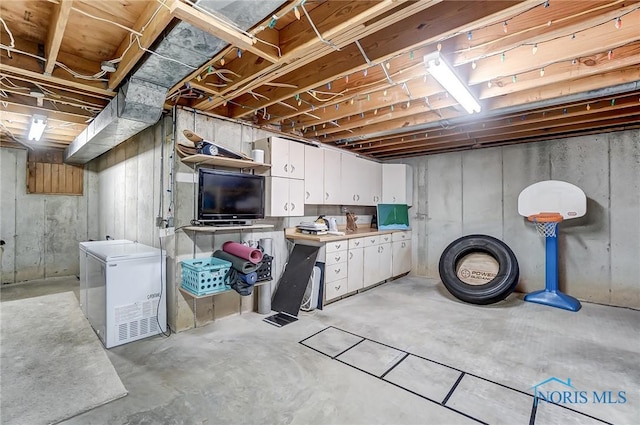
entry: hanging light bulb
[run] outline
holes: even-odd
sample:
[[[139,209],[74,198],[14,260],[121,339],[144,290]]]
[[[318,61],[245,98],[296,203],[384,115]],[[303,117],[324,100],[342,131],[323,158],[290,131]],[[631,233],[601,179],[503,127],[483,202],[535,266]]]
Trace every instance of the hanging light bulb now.
[[[387,70],[390,70],[390,62],[386,62],[385,66]]]
[[[298,6],[294,6],[294,14],[297,19],[300,20],[301,16],[299,11],[297,7]]]
[[[545,73],[545,72],[544,68],[541,68],[540,71],[540,77],[543,77]]]
[[[537,53],[538,47],[537,43],[535,44],[534,45],[532,49],[532,54],[535,55]]]
[[[472,69],[474,69],[474,71],[477,67],[476,61],[474,61],[476,60],[472,61]]]
[[[506,54],[504,51],[501,55],[501,62],[504,62],[506,59]]]
[[[514,75],[512,77],[512,82],[515,83],[517,82],[517,77],[518,76]]]
[[[328,82],[327,85],[327,89],[330,90],[331,90],[332,86],[331,82]]]
[[[545,0],[544,7],[544,8],[548,8],[549,6],[549,0],[547,0],[546,2]]]
[[[354,99],[353,97],[350,101],[350,104],[353,105],[354,103]]]
[[[507,33],[508,31],[508,26],[507,21],[504,21],[503,24],[503,29],[504,33]]]
[[[620,17],[618,17],[615,22],[615,27],[616,29],[620,29],[622,26],[622,22]]]
[[[548,27],[552,25],[552,21],[550,19],[547,23],[547,25]]]
[[[590,104],[587,104],[586,106],[586,110],[589,111],[591,109]]]
[[[225,62],[225,60],[223,57],[220,61],[220,65],[223,66],[224,66]]]
[[[407,109],[410,108],[411,104],[410,105],[410,101],[407,101],[406,106]]]
[[[240,58],[242,57],[242,51],[239,47],[237,50],[237,57]]]
[[[487,83],[488,88],[491,88],[492,87],[492,83],[493,82],[489,81]]]
[[[412,62],[414,59],[414,52],[413,50],[409,52],[409,57]]]
[[[611,100],[611,106],[615,106],[616,100],[615,98]]]
[[[468,31],[467,34],[467,38],[470,42],[472,39],[472,31]]]
[[[614,55],[613,50],[609,50],[608,53],[608,59],[610,60],[612,59]]]
[[[366,67],[363,71],[364,78],[365,76],[366,78],[368,74],[368,70]]]
[[[377,115],[378,111],[378,109],[375,109],[373,113],[375,115]]]
[[[298,106],[301,106],[302,102],[302,101],[300,98],[297,103]]]
[[[349,81],[349,75],[345,75],[345,83],[348,83]]]
[[[395,111],[394,110],[394,105],[391,105],[390,108],[391,112]]]
[[[441,51],[442,48],[442,44],[439,42],[437,45],[437,50],[440,51]]]
[[[387,94],[387,90],[385,89],[383,92],[383,96],[385,96],[386,98]]]
[[[199,83],[202,79],[202,78],[199,74],[196,78],[196,79]]]

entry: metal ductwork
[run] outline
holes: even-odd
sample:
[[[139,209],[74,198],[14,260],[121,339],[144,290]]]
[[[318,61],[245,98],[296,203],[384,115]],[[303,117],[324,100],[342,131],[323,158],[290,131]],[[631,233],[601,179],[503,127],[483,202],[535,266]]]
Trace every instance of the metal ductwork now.
[[[104,153],[154,124],[160,119],[167,94],[170,88],[209,60],[228,43],[184,22],[180,22],[157,43],[154,50],[155,54],[150,54],[138,67],[103,111],[99,113],[84,131],[78,135],[65,150],[65,162],[84,164]],[[253,1],[237,0],[203,0],[196,3],[198,7],[207,10],[245,30],[254,26],[282,4],[282,0]]]

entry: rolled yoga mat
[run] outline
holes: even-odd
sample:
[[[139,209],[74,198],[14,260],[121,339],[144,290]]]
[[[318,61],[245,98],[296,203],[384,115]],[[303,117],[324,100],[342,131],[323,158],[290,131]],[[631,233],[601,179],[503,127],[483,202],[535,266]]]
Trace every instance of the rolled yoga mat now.
[[[249,261],[255,264],[262,262],[263,253],[258,249],[252,248],[233,241],[228,241],[223,244],[222,250],[228,253]]]
[[[216,250],[212,255],[212,256],[228,261],[232,263],[232,267],[239,272],[245,274],[251,273],[256,271],[260,264],[254,264],[249,261],[226,252],[220,250]]]
[[[239,278],[244,282],[250,285],[254,285],[257,281],[257,273],[255,272],[250,272],[252,273],[245,274],[239,273]]]

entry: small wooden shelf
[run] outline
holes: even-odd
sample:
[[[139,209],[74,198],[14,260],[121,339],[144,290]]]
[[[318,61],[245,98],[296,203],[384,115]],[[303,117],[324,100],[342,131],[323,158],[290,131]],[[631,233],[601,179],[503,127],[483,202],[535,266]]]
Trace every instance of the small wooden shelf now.
[[[206,233],[212,233],[224,231],[239,231],[246,230],[265,229],[269,229],[275,226],[271,224],[253,224],[255,225],[237,226],[189,226],[183,227],[183,230],[190,231]]]
[[[246,169],[254,169],[256,172],[261,173],[267,171],[271,168],[270,164],[259,163],[249,160],[234,159],[225,157],[198,154],[181,157],[181,161],[185,163],[201,165],[210,165],[224,167]]]
[[[217,295],[234,291],[233,289],[230,289],[210,294],[197,296],[185,289],[180,286],[179,291],[188,296],[195,299],[199,299],[211,297]],[[258,282],[253,285],[255,287],[263,285],[271,282],[271,280],[267,281],[264,281]]]

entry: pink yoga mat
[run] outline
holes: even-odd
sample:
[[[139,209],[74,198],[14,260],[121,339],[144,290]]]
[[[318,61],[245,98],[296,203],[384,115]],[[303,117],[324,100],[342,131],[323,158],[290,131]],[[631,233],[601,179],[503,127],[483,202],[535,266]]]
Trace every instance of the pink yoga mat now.
[[[236,256],[247,260],[255,264],[256,264],[262,261],[263,256],[262,252],[258,249],[252,248],[233,241],[228,241],[223,244],[223,251]]]

